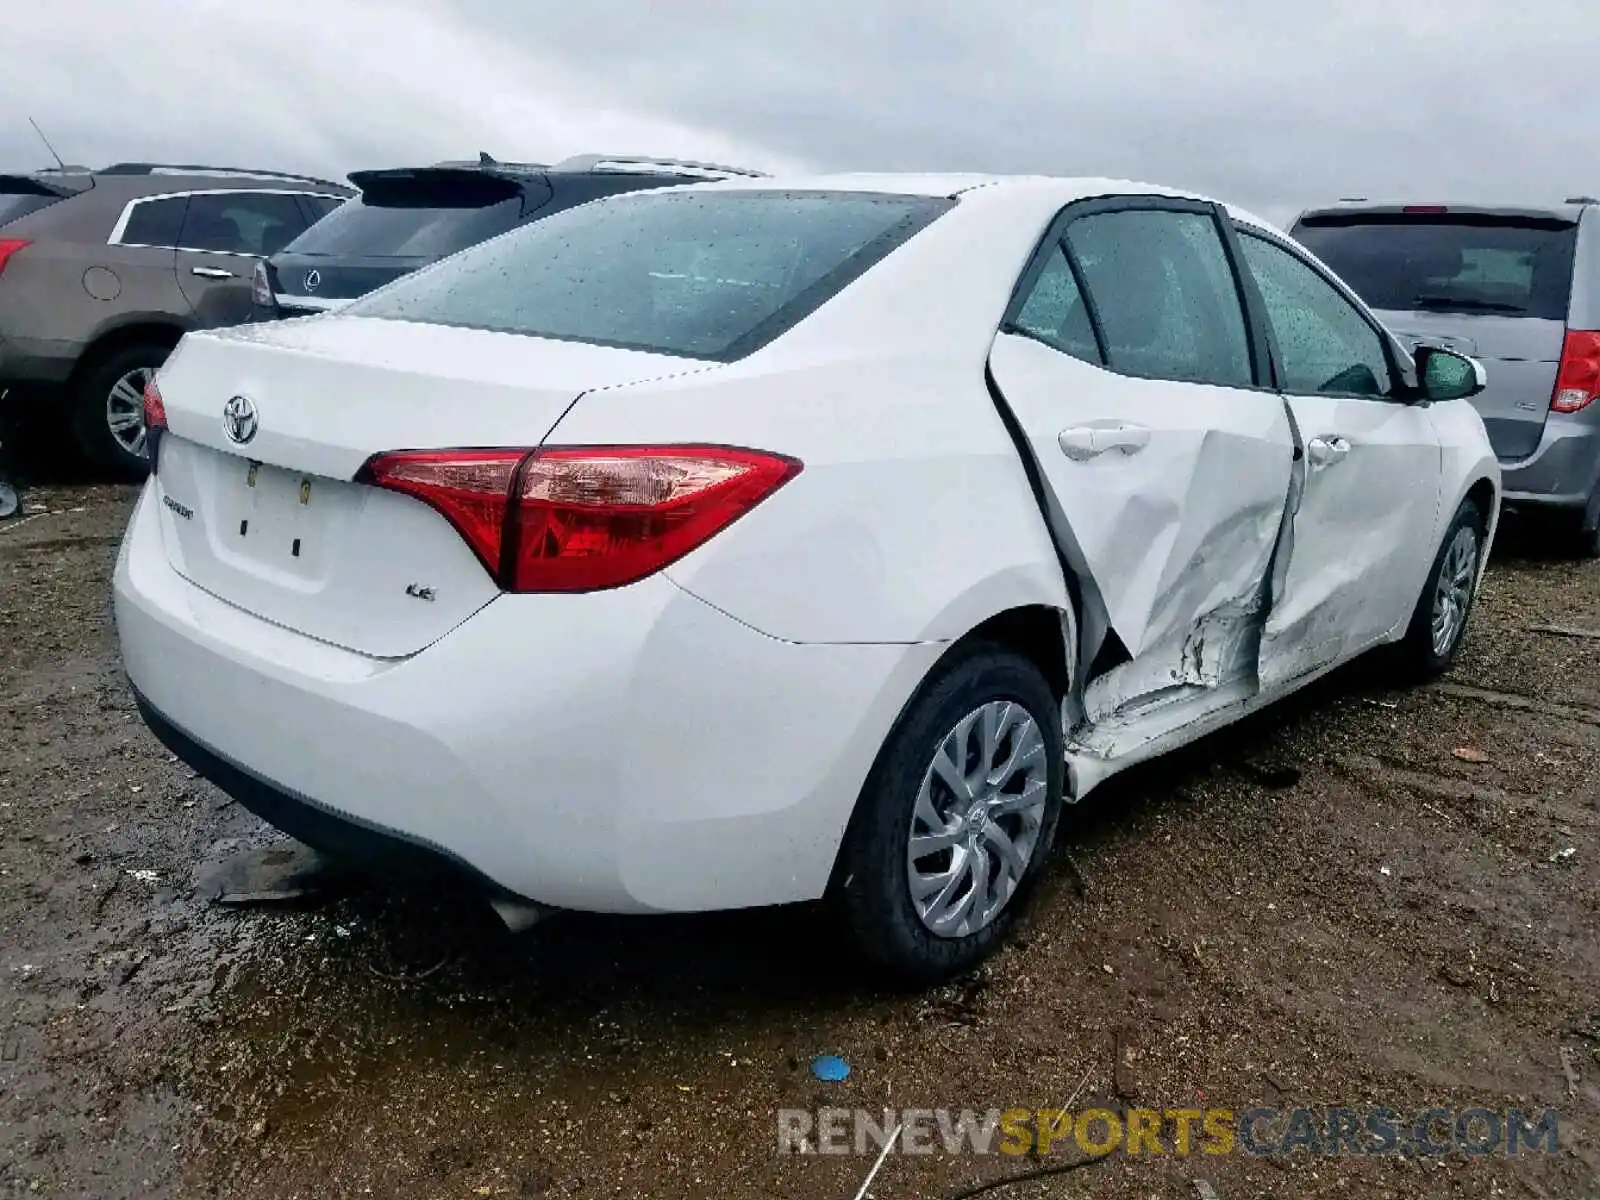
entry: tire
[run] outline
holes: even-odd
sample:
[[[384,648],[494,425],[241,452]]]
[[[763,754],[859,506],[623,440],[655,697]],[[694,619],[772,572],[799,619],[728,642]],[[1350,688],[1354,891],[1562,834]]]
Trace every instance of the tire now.
[[[13,483],[4,477],[0,477],[0,520],[6,520],[20,515],[23,507],[23,499],[20,489]]]
[[[1585,529],[1580,525],[1576,548],[1579,558],[1590,560],[1600,558],[1600,523],[1593,529]]]
[[[94,361],[82,371],[72,387],[72,423],[74,439],[82,456],[92,465],[136,478],[148,473],[148,463],[143,452],[142,393],[141,376],[146,379],[170,356],[170,346],[150,341],[121,347]],[[121,440],[112,425],[113,410],[126,417],[133,402],[128,393],[131,388],[140,395],[135,438],[132,425],[124,428]],[[128,443],[137,444],[137,452]]]
[[[1407,630],[1397,649],[1400,668],[1406,677],[1420,683],[1437,677],[1449,669],[1459,652],[1472,611],[1484,540],[1484,515],[1471,500],[1463,502],[1447,528]],[[1441,582],[1448,575],[1451,586],[1454,617],[1443,618],[1436,610],[1436,601],[1442,601]],[[1436,630],[1436,618],[1447,622],[1447,631]],[[1470,542],[1470,553],[1462,548]]]
[[[863,790],[841,854],[840,901],[855,944],[868,961],[898,980],[924,986],[971,970],[1001,944],[1029,901],[1054,838],[1061,810],[1065,773],[1059,702],[1043,673],[1023,655],[990,642],[974,642],[954,652],[908,706],[884,745]],[[942,910],[935,904],[926,920],[912,897],[913,870],[923,882],[940,876],[949,883],[927,899],[948,893],[951,902]],[[930,836],[935,828],[936,819],[941,848],[912,863],[910,856],[914,831]],[[972,873],[983,870],[988,912],[980,912]],[[976,793],[959,794],[946,779],[952,774],[977,782]],[[996,786],[989,785],[994,761],[1014,769]],[[1013,848],[1012,867],[1002,871],[1001,836]],[[946,751],[959,745],[965,750],[960,768]],[[943,755],[946,772],[935,772],[935,761]],[[1004,730],[1002,737],[990,738],[990,729]],[[996,749],[986,758],[986,742]]]

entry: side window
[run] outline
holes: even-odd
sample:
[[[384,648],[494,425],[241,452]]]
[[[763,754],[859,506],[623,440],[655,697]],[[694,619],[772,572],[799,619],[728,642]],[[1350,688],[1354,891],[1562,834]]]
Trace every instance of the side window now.
[[[1070,355],[1097,364],[1102,361],[1087,308],[1065,254],[1058,243],[1052,249],[1044,267],[1024,302],[1010,323],[1018,331]]]
[[[1110,367],[1135,376],[1240,387],[1255,386],[1244,315],[1222,239],[1210,214],[1153,209],[1093,213],[1070,222],[1066,240],[1077,260],[1100,321]]]
[[[132,206],[118,242],[124,245],[160,248],[170,248],[177,245],[188,201],[187,197],[168,197],[137,202]]]
[[[299,197],[307,212],[311,223],[321,219],[340,205],[342,201],[340,197],[314,194],[303,194]]]
[[[1290,252],[1265,239],[1240,230],[1244,258],[1258,285],[1277,343],[1283,389],[1288,392],[1304,394],[1329,393],[1372,397],[1388,396],[1394,385],[1381,337],[1360,313],[1314,269]]]
[[[306,223],[293,194],[236,192],[221,194],[198,194],[191,197],[179,244],[180,249],[261,256],[275,253],[306,228]]]

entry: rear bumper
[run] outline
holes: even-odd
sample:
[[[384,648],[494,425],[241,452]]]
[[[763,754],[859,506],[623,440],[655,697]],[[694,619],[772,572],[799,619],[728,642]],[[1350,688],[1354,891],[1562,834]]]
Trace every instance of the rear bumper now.
[[[1545,425],[1540,444],[1533,454],[1522,460],[1501,463],[1505,502],[1514,505],[1538,505],[1578,508],[1587,505],[1600,479],[1600,424],[1595,423],[1595,415],[1585,411],[1573,419],[1552,415]]]
[[[133,686],[134,699],[148,728],[179,760],[275,828],[324,853],[387,875],[402,876],[422,881],[449,876],[488,892],[503,891],[496,883],[447,850],[332,809],[311,798],[293,794],[219,752],[199,742],[163,715]]]
[[[116,616],[128,677],[154,730],[199,772],[271,822],[314,846],[366,856],[374,838],[414,865],[458,870],[494,888],[553,907],[608,912],[699,911],[800,901],[824,893],[850,811],[887,731],[943,645],[803,645],[775,640],[734,621],[658,576],[627,588],[584,596],[506,596],[495,600],[424,651],[400,660],[370,659],[268,624],[190,585],[168,565],[152,491],[147,488],[126,534],[115,573]]]

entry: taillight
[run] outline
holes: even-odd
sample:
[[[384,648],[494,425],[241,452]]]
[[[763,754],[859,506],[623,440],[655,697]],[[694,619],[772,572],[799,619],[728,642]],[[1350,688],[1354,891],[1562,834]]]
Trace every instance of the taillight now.
[[[160,441],[168,423],[163,400],[153,378],[146,383],[143,393],[143,413],[145,428],[145,452],[152,474],[158,471]]]
[[[413,496],[431,505],[454,525],[504,590],[518,592],[585,592],[621,586],[649,576],[698,547],[764,500],[802,469],[799,460],[766,452],[715,446],[626,446],[501,450],[394,452],[373,457],[358,476],[361,481]]]
[[[11,257],[31,244],[28,240],[20,239],[6,239],[0,238],[0,275],[3,273]]]
[[[1600,393],[1600,332],[1569,330],[1566,334],[1556,381],[1550,404],[1551,411],[1565,413],[1576,412],[1590,404]]]
[[[143,413],[145,426],[147,431],[159,430],[167,428],[167,418],[162,397],[153,379],[146,383],[143,393]]]
[[[271,310],[276,307],[274,294],[267,264],[263,261],[257,261],[252,273],[252,299],[257,306]]]

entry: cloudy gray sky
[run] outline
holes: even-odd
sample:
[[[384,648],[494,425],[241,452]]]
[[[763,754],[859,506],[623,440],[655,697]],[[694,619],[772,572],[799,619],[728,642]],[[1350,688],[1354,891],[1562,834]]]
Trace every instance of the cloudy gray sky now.
[[[587,150],[659,153],[780,168],[1006,170],[1133,177],[1202,190],[1283,220],[1300,205],[1346,195],[1550,199],[1600,191],[1600,93],[1590,79],[1600,58],[1600,27],[1587,0],[1339,0],[1338,5],[1237,0],[751,0],[586,0],[585,4],[504,0],[25,0],[7,23],[6,69],[0,75],[0,166],[33,167],[48,161],[24,117],[34,115],[67,160],[92,164],[139,157],[331,173],[489,151],[499,157],[545,160]]]

